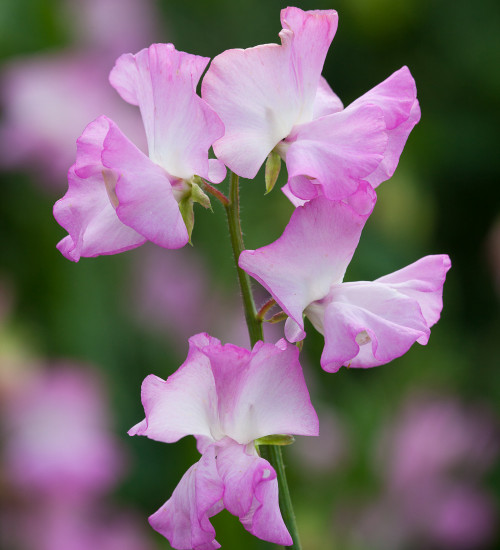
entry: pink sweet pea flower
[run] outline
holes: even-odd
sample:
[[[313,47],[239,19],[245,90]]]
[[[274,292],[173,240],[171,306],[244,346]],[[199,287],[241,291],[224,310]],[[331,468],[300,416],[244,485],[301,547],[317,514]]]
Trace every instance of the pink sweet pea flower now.
[[[214,152],[230,169],[243,177],[253,178],[268,155],[274,150],[286,161],[289,189],[297,197],[306,201],[322,194],[331,199],[343,199],[355,192],[360,182],[365,181],[375,187],[393,174],[410,131],[420,118],[415,83],[407,67],[402,68],[344,109],[342,104],[321,75],[325,58],[337,28],[338,16],[334,10],[303,11],[290,6],[280,12],[283,29],[280,33],[281,45],[269,44],[247,49],[229,50],[215,57],[202,83],[202,97],[216,110],[226,127],[225,135],[214,144]]]
[[[209,518],[224,509],[237,516],[248,531],[259,538],[278,544],[289,545],[293,543],[280,514],[276,473],[270,464],[257,453],[255,439],[275,434],[318,435],[318,420],[310,400],[299,361],[297,348],[281,340],[275,345],[258,342],[251,351],[230,344],[222,345],[218,340],[203,333],[191,338],[188,356],[184,364],[165,381],[151,374],[143,382],[142,397],[146,418],[129,431],[129,435],[145,435],[152,439],[169,443],[174,442],[187,435],[195,435],[202,457],[185,474],[169,500],[149,518],[152,527],[166,537],[174,548],[204,550],[219,548]]]
[[[303,312],[308,316],[314,327],[326,337],[320,365],[328,372],[337,372],[342,365],[365,368],[381,365],[404,354],[415,341],[426,345],[430,335],[430,327],[438,321],[442,307],[442,291],[446,273],[451,265],[448,255],[428,256],[396,272],[371,282],[357,282],[343,283],[343,277],[357,245],[365,222],[369,214],[361,215],[343,202],[318,197],[295,210],[282,236],[274,243],[254,251],[246,250],[240,256],[239,265],[265,287],[289,316],[285,326],[285,333],[290,342],[304,338]]]
[[[68,175],[69,188],[65,196],[54,205],[54,217],[70,233],[57,246],[67,259],[78,261],[81,256],[91,257],[103,254],[113,254],[136,247],[149,240],[165,248],[180,248],[189,241],[189,233],[179,207],[179,202],[190,197],[196,175],[217,183],[225,178],[225,168],[219,160],[208,160],[208,151],[214,141],[223,134],[224,128],[218,116],[196,93],[196,85],[210,59],[177,51],[172,44],[155,44],[135,55],[127,54],[120,57],[110,75],[110,81],[126,102],[139,106],[146,131],[149,153],[149,158],[130,142],[111,119],[102,116],[88,125],[77,143],[77,158]]]

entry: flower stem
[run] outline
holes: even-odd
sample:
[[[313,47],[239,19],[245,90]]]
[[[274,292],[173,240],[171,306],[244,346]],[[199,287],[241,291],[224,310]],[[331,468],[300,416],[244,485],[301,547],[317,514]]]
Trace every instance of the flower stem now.
[[[258,340],[264,340],[262,324],[262,318],[258,316],[251,288],[250,278],[247,273],[238,266],[238,259],[244,248],[243,238],[241,228],[239,202],[239,177],[231,172],[230,179],[229,204],[225,205],[233,254],[237,270],[251,346],[252,348]],[[301,550],[297,527],[289,490],[286,478],[285,469],[280,446],[272,445],[260,445],[261,456],[269,462],[276,472],[279,490],[279,504],[284,521],[293,540],[293,544],[287,548],[294,550]]]
[[[229,204],[225,205],[233,254],[236,266],[243,303],[246,321],[249,334],[251,347],[253,347],[257,341],[264,339],[263,334],[262,321],[258,320],[256,307],[253,297],[249,275],[238,266],[238,260],[240,255],[244,248],[240,219],[239,198],[239,176],[231,172],[230,179]]]
[[[227,207],[230,201],[229,200],[226,196],[207,182],[205,180],[201,179],[203,185],[203,189],[210,194],[216,198],[221,202],[221,204]]]

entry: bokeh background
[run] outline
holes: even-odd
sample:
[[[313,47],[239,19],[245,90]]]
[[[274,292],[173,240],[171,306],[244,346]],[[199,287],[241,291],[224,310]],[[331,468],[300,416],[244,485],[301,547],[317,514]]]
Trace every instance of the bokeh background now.
[[[139,384],[149,372],[167,378],[185,359],[188,336],[204,330],[226,342],[248,346],[222,208],[214,204],[214,214],[198,209],[192,247],[170,252],[147,246],[119,255],[69,262],[54,247],[65,234],[52,217],[52,205],[66,190],[66,172],[75,155],[75,141],[87,123],[103,113],[113,118],[136,143],[145,144],[138,114],[108,85],[107,76],[117,56],[157,41],[173,42],[179,50],[212,57],[226,49],[278,41],[279,10],[288,4],[275,0],[0,0],[0,380],[1,438],[0,465],[0,546],[8,550],[141,550],[170,548],[167,542],[148,527],[146,518],[167,499],[188,466],[197,459],[193,438],[171,445],[126,436],[126,430],[143,418]],[[495,0],[375,0],[295,1],[305,9],[338,9],[340,22],[323,74],[346,105],[406,63],[416,79],[423,119],[412,132],[394,177],[378,189],[379,198],[347,275],[348,280],[374,279],[432,253],[449,253],[453,264],[445,286],[443,315],[426,347],[415,345],[408,354],[386,366],[364,371],[343,369],[333,376],[319,368],[322,340],[310,326],[302,357],[313,401],[321,418],[320,438],[298,441],[284,452],[304,550],[500,549],[499,537],[500,289],[500,192],[498,152],[500,120],[500,4]],[[262,173],[254,182],[242,181],[242,212],[247,248],[262,246],[280,236],[292,209],[278,188],[265,198]],[[249,536],[236,519],[225,512],[213,519],[222,547],[256,549],[270,546]],[[270,340],[280,337],[280,325],[268,330]],[[267,297],[256,289],[259,302]]]

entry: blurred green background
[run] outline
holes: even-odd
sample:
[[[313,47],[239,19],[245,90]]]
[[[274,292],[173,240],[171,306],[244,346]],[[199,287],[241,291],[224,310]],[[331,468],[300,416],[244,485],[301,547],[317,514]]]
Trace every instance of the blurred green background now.
[[[337,9],[340,23],[322,73],[346,105],[404,65],[408,65],[416,81],[423,117],[410,136],[395,175],[378,189],[378,201],[347,274],[347,280],[371,280],[396,270],[427,254],[448,253],[453,263],[445,285],[443,314],[426,347],[415,345],[408,354],[383,367],[364,371],[343,369],[336,375],[324,373],[318,365],[323,341],[310,326],[302,355],[313,402],[326,418],[320,443],[299,442],[284,452],[304,549],[375,550],[379,548],[500,548],[498,530],[485,527],[472,542],[435,537],[426,525],[406,527],[396,504],[386,508],[391,466],[395,453],[390,443],[394,421],[404,419],[409,403],[453,403],[465,418],[486,412],[496,439],[500,406],[500,318],[500,196],[498,152],[500,120],[500,4],[495,0],[462,1],[456,0],[341,0],[294,3],[304,9]],[[0,175],[0,275],[3,309],[0,330],[0,358],[13,378],[24,363],[63,360],[85,363],[102,373],[111,402],[116,432],[126,445],[130,466],[127,477],[109,498],[137,509],[144,520],[168,498],[187,467],[198,459],[193,439],[168,446],[141,438],[128,438],[125,431],[144,416],[140,402],[140,383],[149,372],[167,378],[184,360],[188,346],[175,318],[188,316],[184,330],[207,331],[225,341],[240,307],[223,210],[215,203],[214,214],[197,209],[192,248],[182,251],[181,267],[175,251],[155,251],[145,247],[115,256],[83,259],[76,265],[63,258],[54,246],[66,234],[52,218],[52,205],[65,191],[65,169],[47,178],[45,165],[27,153],[15,165],[6,161]],[[226,49],[278,41],[279,11],[288,4],[274,0],[186,0],[181,2],[159,1],[152,3],[154,30],[140,48],[155,40],[171,42],[180,50],[212,57]],[[62,52],[84,51],[90,45],[78,35],[64,0],[0,0],[0,56],[3,87],[13,65]],[[242,181],[242,216],[247,248],[265,245],[280,235],[293,209],[277,188],[265,198],[262,172],[254,182]],[[462,486],[473,478],[474,488],[488,497],[490,513],[498,520],[500,472],[497,464],[474,473],[474,461],[462,472],[460,456],[439,474]],[[249,536],[236,519],[224,513],[213,519],[222,548],[263,548],[270,546]],[[385,516],[363,531],[365,511],[376,502],[375,509],[386,510]],[[175,305],[154,296],[162,284],[178,297]],[[0,124],[11,117],[9,102],[2,102]],[[168,548],[168,543],[151,531],[151,539],[158,548]],[[449,428],[445,425],[442,439],[427,444],[446,447]],[[148,269],[166,276],[153,284]],[[102,25],[112,33],[115,20],[110,16]],[[416,516],[426,508],[425,500],[414,511]],[[110,71],[115,57],[103,61]],[[32,109],[37,109],[36,81]],[[98,57],[99,43],[90,43]],[[73,144],[85,125],[74,132]],[[100,86],[109,87],[104,75]],[[474,433],[468,435],[474,448]]]

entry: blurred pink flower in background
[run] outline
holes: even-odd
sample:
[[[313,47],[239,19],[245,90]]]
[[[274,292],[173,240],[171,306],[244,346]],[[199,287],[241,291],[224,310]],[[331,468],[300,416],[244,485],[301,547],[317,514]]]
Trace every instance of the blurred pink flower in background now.
[[[136,252],[132,280],[133,292],[127,292],[127,296],[133,295],[132,313],[142,324],[158,333],[167,335],[169,344],[175,346],[182,355],[186,350],[189,337],[210,327],[211,333],[223,341],[245,347],[249,346],[248,333],[242,309],[233,287],[227,290],[214,284],[215,277],[203,257],[191,248],[181,249],[173,251],[164,250],[146,243],[141,249]],[[265,337],[266,341],[275,342],[284,335],[282,324],[272,324],[264,323]],[[257,308],[270,296],[262,289],[256,288]]]
[[[387,428],[380,444],[377,469],[382,473],[382,487],[380,495],[360,512],[352,514],[350,521],[354,523],[355,538],[371,543],[374,548],[397,549],[417,547],[474,550],[489,543],[496,532],[498,517],[493,498],[483,485],[482,478],[494,464],[499,454],[499,426],[492,413],[479,405],[466,405],[454,397],[419,394],[414,394],[407,402],[395,421]]]
[[[149,542],[140,527],[141,521],[130,511],[125,511],[104,502],[109,492],[124,474],[125,457],[117,438],[113,435],[105,388],[101,379],[89,367],[66,363],[51,365],[36,364],[24,367],[19,362],[14,370],[8,365],[9,377],[19,376],[18,383],[4,385],[1,405],[3,450],[0,465],[0,479],[4,504],[1,508],[0,523],[2,534],[2,546],[24,550],[86,550],[91,547],[100,550],[149,550]],[[3,370],[3,354],[0,354],[0,369]]]
[[[473,407],[462,404],[457,398],[420,395],[411,396],[404,408],[402,414],[387,434],[390,456],[383,459],[386,469],[386,475],[392,489],[396,491],[402,491],[431,477],[440,477],[457,469],[467,477],[477,479],[493,465],[499,453],[498,428],[491,413],[479,406]]]
[[[143,518],[129,511],[119,511],[93,504],[86,507],[69,507],[63,502],[51,503],[47,505],[29,508],[15,518],[13,524],[14,528],[10,538],[16,541],[15,549],[32,550],[150,550],[153,548],[144,532],[144,522]]]
[[[490,229],[485,243],[486,247],[487,262],[488,262],[491,274],[493,285],[498,297],[500,298],[500,215],[495,221]]]
[[[116,120],[124,132],[143,150],[147,144],[138,110],[122,101],[119,96],[108,84],[108,75],[118,54],[128,51],[135,51],[151,43],[158,34],[155,29],[155,16],[152,3],[147,0],[91,0],[83,2],[67,0],[64,25],[70,28],[70,34],[76,37],[76,45],[64,50],[30,56],[13,60],[3,67],[0,79],[0,101],[5,114],[0,124],[0,167],[26,170],[55,189],[63,189],[66,185],[66,173],[74,158],[77,138],[89,121],[105,114]]]
[[[136,51],[159,39],[158,18],[153,0],[65,0],[65,5],[62,12],[65,24],[70,24],[73,28],[73,39],[78,47],[86,50],[105,51],[111,56],[109,61],[114,62],[114,58],[126,51]]]
[[[345,466],[350,454],[350,448],[349,433],[341,418],[330,408],[320,408],[316,407],[319,419],[320,431],[320,438],[298,438],[290,448],[289,454],[300,462],[307,475],[322,478],[326,474]],[[306,376],[310,393],[314,393]],[[310,366],[304,364],[304,371]]]
[[[121,449],[111,431],[109,413],[98,378],[88,370],[69,365],[60,365],[37,372],[4,401],[3,407],[6,441],[4,453],[4,469],[9,480],[19,490],[26,491],[27,495],[40,494],[47,498],[67,501],[91,498],[107,492],[117,481],[123,471],[124,461]]]

